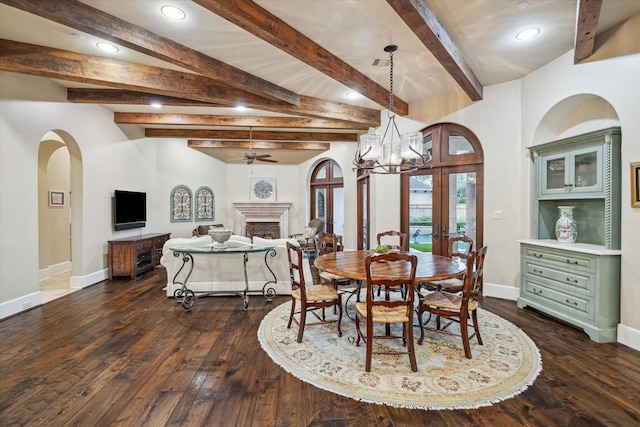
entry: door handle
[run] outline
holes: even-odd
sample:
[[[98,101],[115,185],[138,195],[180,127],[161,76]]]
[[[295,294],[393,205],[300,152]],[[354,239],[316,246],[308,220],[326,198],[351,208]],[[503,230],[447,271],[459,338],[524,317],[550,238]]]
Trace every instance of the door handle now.
[[[442,239],[446,239],[450,237],[450,236],[446,231],[446,225],[443,224],[442,226],[441,237]]]
[[[438,235],[438,224],[433,224],[432,227],[432,239],[435,240],[439,238]]]

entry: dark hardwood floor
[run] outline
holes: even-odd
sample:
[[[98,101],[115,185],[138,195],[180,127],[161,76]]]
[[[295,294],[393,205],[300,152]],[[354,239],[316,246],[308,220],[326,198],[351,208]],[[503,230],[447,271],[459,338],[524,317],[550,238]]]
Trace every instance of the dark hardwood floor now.
[[[271,305],[258,296],[251,297],[250,311],[241,310],[241,300],[235,296],[198,299],[192,312],[187,313],[161,290],[167,275],[162,268],[134,280],[105,281],[0,322],[0,426],[6,426],[175,426],[446,426],[465,425],[488,426],[640,426],[640,353],[622,345],[593,343],[584,333],[530,310],[517,309],[515,302],[489,298],[482,300],[483,307],[518,325],[537,343],[542,355],[544,369],[533,385],[520,395],[490,407],[473,410],[420,411],[367,404],[318,389],[291,376],[270,360],[257,341],[257,328],[265,313],[288,298],[279,296]]]

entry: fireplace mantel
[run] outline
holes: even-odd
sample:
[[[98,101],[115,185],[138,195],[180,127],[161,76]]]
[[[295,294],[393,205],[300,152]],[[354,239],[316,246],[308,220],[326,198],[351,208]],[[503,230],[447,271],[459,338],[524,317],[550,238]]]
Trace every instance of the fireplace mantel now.
[[[246,226],[247,222],[278,222],[280,226],[280,238],[287,237],[289,230],[289,210],[292,204],[291,202],[250,202],[246,203],[232,203],[235,211],[234,234],[241,235],[245,235]]]

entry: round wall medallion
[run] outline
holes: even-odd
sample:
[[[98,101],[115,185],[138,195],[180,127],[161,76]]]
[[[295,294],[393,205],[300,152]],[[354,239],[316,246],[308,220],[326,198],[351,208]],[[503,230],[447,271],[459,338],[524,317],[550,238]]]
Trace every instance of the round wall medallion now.
[[[261,180],[255,183],[253,191],[256,196],[261,199],[267,199],[272,195],[273,191],[273,187],[268,181]]]

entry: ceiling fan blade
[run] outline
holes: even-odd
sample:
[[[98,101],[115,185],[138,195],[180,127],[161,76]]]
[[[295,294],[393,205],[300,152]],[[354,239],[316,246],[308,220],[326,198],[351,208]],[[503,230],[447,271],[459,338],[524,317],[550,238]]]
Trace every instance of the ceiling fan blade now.
[[[262,159],[267,158],[272,156],[269,154],[262,154],[260,155],[255,155],[255,158],[260,159]]]
[[[276,163],[279,161],[270,159],[262,158],[258,157],[257,159],[256,157],[256,160],[264,162],[269,162]]]

